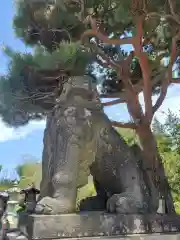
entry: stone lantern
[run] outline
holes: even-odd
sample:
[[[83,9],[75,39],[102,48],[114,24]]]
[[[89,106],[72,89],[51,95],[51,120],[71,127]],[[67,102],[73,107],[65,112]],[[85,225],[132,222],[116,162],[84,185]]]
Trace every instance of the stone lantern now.
[[[9,194],[8,193],[4,191],[5,192],[0,192],[0,219],[1,219],[5,212],[7,207],[7,203],[9,199]]]
[[[40,193],[40,190],[35,188],[34,184],[32,184],[32,185],[25,189],[21,190],[20,194],[24,194],[24,198],[25,208],[26,212],[31,213],[33,213],[36,206],[36,195]]]
[[[6,230],[9,228],[9,224],[7,220],[6,215],[7,203],[9,199],[9,195],[8,193],[4,191],[5,192],[0,192],[0,239],[5,239],[6,234]]]

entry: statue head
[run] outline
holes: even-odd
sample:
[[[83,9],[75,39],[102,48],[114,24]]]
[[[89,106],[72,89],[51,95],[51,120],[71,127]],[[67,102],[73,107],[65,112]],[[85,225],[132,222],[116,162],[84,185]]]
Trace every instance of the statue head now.
[[[96,89],[93,85],[91,77],[87,76],[78,76],[74,77],[71,77],[65,85],[61,94],[57,100],[57,107],[60,103],[60,107],[64,106],[64,114],[69,125],[76,131],[76,135],[81,132],[81,138],[84,134],[81,144],[83,145],[92,140],[98,124],[98,116],[95,121],[94,116],[98,114],[98,113],[102,111],[102,107]]]

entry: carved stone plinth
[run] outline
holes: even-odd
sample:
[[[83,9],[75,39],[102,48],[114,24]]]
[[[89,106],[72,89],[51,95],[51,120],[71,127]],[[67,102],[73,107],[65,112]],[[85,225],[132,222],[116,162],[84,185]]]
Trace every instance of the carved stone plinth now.
[[[163,233],[163,239],[166,239],[164,234],[168,235],[169,233],[174,234],[180,231],[180,215],[129,215],[111,214],[100,212],[86,212],[88,213],[73,214],[51,215],[30,215],[24,218],[24,225],[21,229],[24,233],[28,235],[29,239],[52,239],[77,238],[90,237],[92,240],[96,237],[101,237],[101,239],[108,239],[111,235],[115,240],[117,236],[122,237],[123,240],[125,235],[130,235],[128,239],[138,239],[139,234],[150,234],[155,233],[159,238],[147,238],[148,239],[159,239],[160,235],[157,235],[157,233]],[[174,239],[179,239],[177,238],[171,238]],[[147,239],[145,238],[140,239]]]

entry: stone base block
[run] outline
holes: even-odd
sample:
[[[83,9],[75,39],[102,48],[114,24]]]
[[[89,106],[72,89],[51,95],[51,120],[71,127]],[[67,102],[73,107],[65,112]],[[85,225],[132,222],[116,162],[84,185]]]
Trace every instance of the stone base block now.
[[[132,215],[110,214],[102,212],[83,212],[85,213],[73,214],[51,215],[30,215],[23,218],[23,225],[20,224],[21,231],[30,239],[42,239],[40,240],[49,239],[65,239],[76,238],[74,239],[85,238],[95,239],[98,237],[103,240],[111,238],[111,239],[144,239],[149,240],[164,239],[171,239],[175,240],[179,239],[179,235],[175,233],[180,232],[180,215]],[[172,238],[167,238],[165,237],[173,233]],[[152,233],[156,233],[155,237],[153,237]],[[145,236],[143,238],[143,234],[151,234]],[[163,234],[162,236],[156,234],[158,233]]]
[[[137,235],[122,236],[106,237],[92,237],[72,238],[63,238],[65,240],[119,240],[117,239],[122,240],[180,240],[180,234],[150,234],[148,235],[141,234]],[[25,237],[27,236],[21,236],[23,235],[18,236],[15,234],[11,233],[7,235],[7,240],[29,240]],[[53,239],[56,240],[62,240],[62,238],[60,238],[58,239]],[[45,240],[47,239],[43,239],[41,240]]]

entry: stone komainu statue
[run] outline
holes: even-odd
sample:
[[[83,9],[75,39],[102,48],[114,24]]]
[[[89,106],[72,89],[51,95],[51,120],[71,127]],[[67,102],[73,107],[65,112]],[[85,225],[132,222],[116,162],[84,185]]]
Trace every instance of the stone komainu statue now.
[[[89,198],[81,202],[80,207],[81,210],[101,210],[107,208],[108,211],[122,213],[135,213],[156,212],[158,205],[158,197],[150,196],[148,182],[142,170],[139,165],[138,160],[133,152],[118,133],[112,128],[111,123],[104,113],[96,91],[92,91],[88,84],[83,84],[84,78],[78,77],[73,80],[69,79],[68,83],[64,86],[64,90],[57,102],[56,106],[47,118],[47,124],[45,129],[41,189],[40,200],[37,205],[35,210],[37,213],[52,214],[75,212],[77,189],[87,184],[90,171],[93,176],[94,181],[97,192],[97,196]]]

